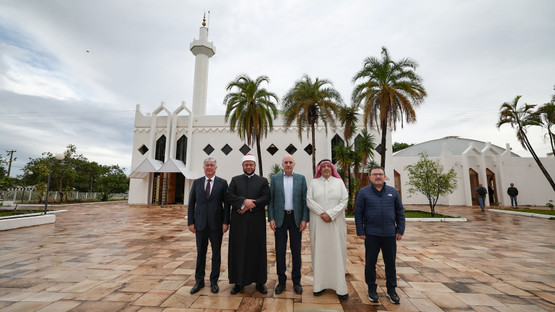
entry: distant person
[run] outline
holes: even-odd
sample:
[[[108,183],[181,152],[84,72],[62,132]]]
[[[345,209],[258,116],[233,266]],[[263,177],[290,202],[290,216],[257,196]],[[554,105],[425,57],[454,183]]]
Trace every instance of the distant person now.
[[[493,205],[495,203],[494,194],[495,193],[494,189],[490,186],[488,184],[488,192],[490,205]]]
[[[285,290],[286,280],[286,253],[288,237],[289,236],[291,254],[292,258],[292,268],[291,279],[293,283],[293,289],[296,294],[302,294],[303,289],[300,282],[301,278],[301,248],[302,232],[306,229],[309,216],[306,200],[307,186],[305,177],[301,174],[293,173],[295,162],[293,156],[287,154],[282,161],[283,172],[272,176],[270,185],[271,195],[271,199],[268,208],[268,218],[271,228],[275,233],[276,267],[278,278],[278,283],[275,289],[275,294],[280,294]]]
[[[481,184],[479,184],[479,186],[476,190],[476,191],[478,195],[479,203],[482,211],[485,211],[485,201],[487,193],[487,189]]]
[[[365,240],[365,281],[368,287],[368,298],[373,302],[378,302],[376,278],[376,266],[378,255],[381,249],[385,267],[387,295],[392,303],[399,304],[400,299],[395,290],[397,286],[396,269],[396,242],[402,239],[405,229],[405,218],[404,209],[399,195],[394,187],[385,184],[385,173],[382,167],[375,166],[370,171],[370,180],[371,184],[361,189],[357,197],[355,207],[355,213],[356,235]]]
[[[348,194],[346,188],[331,160],[321,160],[316,169],[316,174],[307,190],[307,204],[310,211],[310,230],[311,252],[313,271],[313,296],[321,296],[325,289],[334,289],[340,301],[348,298],[348,289],[346,283],[345,274],[347,259],[347,228],[344,210],[348,201]]]
[[[266,223],[265,208],[270,200],[270,189],[267,179],[255,174],[256,159],[251,153],[242,157],[242,166],[244,174],[233,177],[226,192],[226,200],[231,206],[228,263],[228,274],[229,282],[234,285],[231,291],[232,296],[241,291],[243,287],[252,283],[256,283],[256,289],[263,294],[268,293],[265,284],[267,280],[267,260]]]
[[[518,208],[517,198],[518,194],[518,190],[515,186],[514,188],[514,183],[510,183],[510,187],[507,189],[507,193],[510,197],[511,201],[511,207],[516,208]]]
[[[188,226],[190,231],[195,233],[197,253],[195,275],[195,284],[190,291],[191,295],[197,292],[204,287],[204,282],[206,258],[208,243],[210,241],[212,252],[212,265],[210,277],[211,291],[218,294],[219,288],[217,283],[220,274],[221,256],[221,247],[223,234],[228,231],[230,209],[228,204],[223,200],[228,187],[227,181],[215,175],[217,167],[216,160],[210,157],[204,160],[203,168],[205,176],[194,181],[190,191],[188,206]]]

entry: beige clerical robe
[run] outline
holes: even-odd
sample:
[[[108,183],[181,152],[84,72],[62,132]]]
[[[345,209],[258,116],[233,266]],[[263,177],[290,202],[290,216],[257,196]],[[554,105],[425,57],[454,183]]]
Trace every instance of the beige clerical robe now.
[[[310,226],[311,252],[313,271],[313,291],[318,292],[325,289],[334,289],[338,295],[344,295],[348,293],[345,276],[347,249],[347,229],[344,210],[348,201],[348,193],[342,180],[334,177],[327,179],[321,177],[312,180],[307,191],[307,205],[310,211]],[[333,222],[327,223],[319,215],[325,211],[331,218]]]

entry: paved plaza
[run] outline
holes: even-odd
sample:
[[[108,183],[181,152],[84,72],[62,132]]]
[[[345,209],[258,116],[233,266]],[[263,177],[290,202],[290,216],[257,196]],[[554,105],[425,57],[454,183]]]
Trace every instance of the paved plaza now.
[[[196,252],[194,235],[187,230],[184,207],[137,207],[122,203],[66,206],[67,212],[57,214],[57,223],[0,232],[0,311],[207,311],[473,311],[486,312],[503,311],[555,311],[555,221],[493,212],[482,212],[476,207],[437,207],[438,212],[468,218],[469,222],[408,222],[404,238],[398,245],[397,267],[400,305],[391,304],[386,297],[383,261],[379,260],[378,275],[380,303],[369,303],[364,279],[364,242],[355,236],[354,222],[348,222],[348,252],[347,275],[349,299],[340,303],[334,291],[328,290],[320,297],[313,297],[309,233],[303,233],[303,295],[296,295],[289,279],[286,291],[279,295],[274,294],[277,277],[275,273],[274,238],[268,226],[268,295],[262,295],[249,286],[237,295],[230,295],[231,286],[227,282],[227,233],[222,248],[222,274],[219,281],[220,293],[212,294],[207,286],[193,296],[189,292],[193,285]],[[291,271],[288,256],[288,276]]]

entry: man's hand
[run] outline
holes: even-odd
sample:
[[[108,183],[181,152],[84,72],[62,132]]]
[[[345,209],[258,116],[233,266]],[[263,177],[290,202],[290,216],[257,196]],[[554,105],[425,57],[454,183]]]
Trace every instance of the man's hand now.
[[[244,204],[245,208],[250,210],[251,209],[255,208],[255,202],[256,200],[249,199],[245,199],[244,202]]]
[[[274,232],[276,231],[275,220],[272,220],[268,223],[270,223],[270,227],[273,232]]]
[[[196,225],[192,224],[187,227],[189,227],[189,231],[193,233],[196,233],[195,226]]]
[[[402,235],[398,233],[396,235],[396,240],[398,241],[402,239],[403,235]]]
[[[223,224],[222,227],[223,233],[226,233],[228,231],[229,227],[229,225],[227,224]]]
[[[301,232],[305,230],[307,226],[307,222],[303,220],[304,221],[301,221],[299,229],[300,233]]]
[[[320,214],[321,219],[325,222],[328,223],[330,223],[332,220],[330,216],[325,212],[324,212]]]
[[[358,237],[362,239],[365,239],[366,237],[366,235],[359,235]]]

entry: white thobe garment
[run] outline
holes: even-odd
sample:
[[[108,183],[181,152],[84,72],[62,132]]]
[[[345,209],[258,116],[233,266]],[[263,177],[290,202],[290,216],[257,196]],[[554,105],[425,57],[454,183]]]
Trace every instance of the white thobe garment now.
[[[310,226],[311,252],[313,272],[313,291],[316,292],[326,289],[334,289],[338,295],[344,295],[348,293],[345,276],[347,249],[347,229],[344,210],[348,201],[348,193],[342,180],[334,177],[327,179],[322,177],[312,180],[307,191],[307,205],[310,211]],[[326,212],[331,218],[333,222],[327,223],[321,219],[320,214]]]

